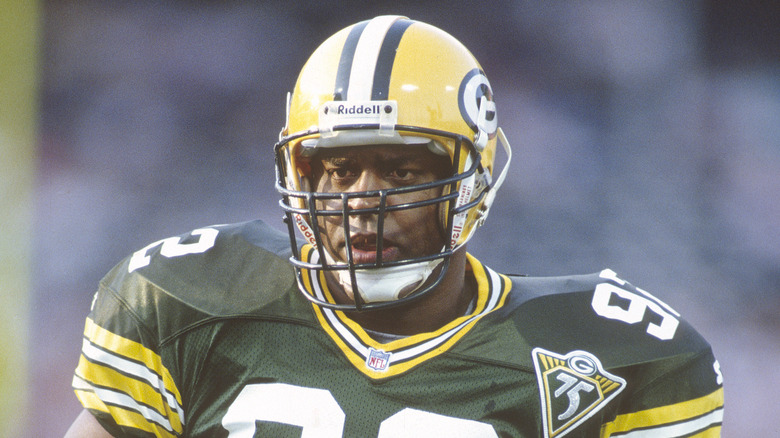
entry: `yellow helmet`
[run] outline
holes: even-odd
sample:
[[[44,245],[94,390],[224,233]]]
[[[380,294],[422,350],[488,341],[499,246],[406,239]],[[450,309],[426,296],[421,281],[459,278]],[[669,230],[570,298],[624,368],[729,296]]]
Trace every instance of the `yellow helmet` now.
[[[381,16],[350,26],[336,33],[319,46],[304,65],[287,103],[287,122],[275,147],[278,190],[282,196],[293,247],[292,263],[299,269],[343,270],[355,287],[355,273],[377,272],[389,268],[414,270],[425,264],[428,276],[435,266],[465,244],[485,219],[496,190],[502,181],[506,170],[494,182],[492,176],[497,139],[501,141],[509,156],[510,149],[497,123],[496,110],[491,87],[480,65],[466,47],[448,33],[428,24],[398,16]],[[372,145],[377,144],[421,144],[441,155],[448,155],[453,165],[451,176],[434,184],[443,188],[444,194],[439,198],[442,224],[450,238],[439,255],[382,264],[373,266],[337,263],[320,249],[315,217],[319,213],[312,202],[324,194],[312,193],[304,160],[321,148]],[[295,228],[302,232],[307,241],[320,251],[319,266],[302,261],[295,243]],[[398,297],[380,298],[355,295],[357,309],[391,305],[399,301]],[[434,284],[406,296],[413,299],[433,288]],[[384,194],[350,193],[350,196],[389,196],[391,189]],[[337,308],[341,306],[312,299],[322,305]],[[443,278],[446,262],[436,282]],[[430,183],[418,190],[430,189]]]

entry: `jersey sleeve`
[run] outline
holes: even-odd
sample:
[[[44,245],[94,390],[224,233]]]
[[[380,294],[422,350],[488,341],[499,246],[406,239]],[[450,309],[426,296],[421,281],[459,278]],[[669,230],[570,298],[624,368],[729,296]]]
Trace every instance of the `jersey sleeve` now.
[[[724,404],[723,380],[718,364],[711,351],[708,350],[663,373],[632,394],[623,405],[614,420],[602,425],[601,437],[665,436],[708,437],[719,437],[723,420]]]
[[[73,380],[73,387],[81,403],[94,414],[104,427],[116,436],[149,437],[173,437],[187,434],[185,423],[186,403],[191,401],[193,412],[199,389],[197,385],[203,350],[189,342],[181,341],[187,334],[215,318],[239,314],[263,307],[294,285],[295,279],[288,261],[289,239],[258,220],[245,223],[210,226],[152,243],[134,253],[121,262],[102,279],[91,310],[86,321],[81,356]]]
[[[724,405],[723,378],[710,344],[675,310],[651,294],[623,280],[610,270],[590,275],[545,278],[517,278],[513,280],[517,295],[509,305],[515,307],[515,321],[518,331],[533,348],[532,356],[539,381],[543,417],[548,425],[544,436],[559,436],[582,426],[582,436],[623,437],[720,437]]]
[[[612,298],[618,298],[613,302],[600,301],[604,306],[596,305],[599,285],[590,306],[600,309],[600,316],[612,317],[612,325],[634,321],[628,318],[632,307],[643,311],[643,318],[635,324],[628,324],[622,329],[634,331],[641,337],[625,343],[634,358],[633,370],[626,369],[627,377],[634,383],[624,399],[614,420],[603,425],[601,437],[616,437],[653,436],[720,437],[724,405],[723,378],[719,365],[708,342],[686,321],[674,310],[647,292],[621,280],[612,271],[604,271],[600,276],[614,282],[620,288],[608,287],[600,290],[613,290]],[[620,292],[629,303],[628,307],[620,308]],[[606,308],[611,306],[614,313],[610,314]]]
[[[96,294],[91,311],[86,320],[81,355],[73,379],[73,388],[81,404],[91,412],[106,429],[115,436],[150,437],[174,437],[182,434],[184,419],[181,395],[159,352],[158,343],[151,331],[143,326],[136,312],[128,308],[125,302],[106,284],[102,283]]]

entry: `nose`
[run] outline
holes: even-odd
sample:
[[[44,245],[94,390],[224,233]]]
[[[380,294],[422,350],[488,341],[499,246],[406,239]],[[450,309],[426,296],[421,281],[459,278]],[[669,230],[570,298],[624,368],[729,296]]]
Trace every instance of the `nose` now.
[[[373,172],[369,171],[364,171],[352,186],[350,192],[366,192],[380,190],[384,187],[381,178]],[[380,196],[356,196],[354,197],[350,197],[348,204],[349,208],[353,210],[359,209],[374,208],[380,205]]]

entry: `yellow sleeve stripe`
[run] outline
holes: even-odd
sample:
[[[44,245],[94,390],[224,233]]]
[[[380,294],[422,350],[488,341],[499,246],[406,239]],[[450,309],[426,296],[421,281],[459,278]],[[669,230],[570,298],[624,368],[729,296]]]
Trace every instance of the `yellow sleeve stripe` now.
[[[102,412],[109,413],[109,409],[97,395],[92,391],[92,387],[77,375],[74,375],[72,385],[78,399],[85,408]]]
[[[723,389],[721,388],[708,395],[695,399],[675,404],[617,416],[614,421],[603,425],[601,433],[602,437],[616,436],[633,438],[659,436],[716,436],[723,419]]]
[[[94,387],[76,375],[73,380],[73,384],[77,397],[85,408],[105,413],[111,416],[117,425],[141,430],[161,438],[174,438],[180,434],[181,430],[174,432],[166,420],[147,408],[134,402],[131,398],[123,394],[110,390]]]
[[[153,370],[162,381],[164,388],[174,396],[177,403],[181,405],[181,397],[177,388],[168,370],[162,363],[160,356],[153,351],[145,347],[141,344],[115,334],[95,324],[91,318],[87,318],[84,332],[86,339],[94,345],[110,352],[112,356],[118,359],[118,362],[129,364],[121,359],[123,358],[142,363],[149,370]],[[152,382],[154,387],[160,387],[155,382]],[[124,370],[134,374],[132,370]]]
[[[160,394],[156,388],[133,377],[121,373],[112,368],[91,362],[82,355],[75,374],[89,384],[90,388],[94,386],[113,390],[126,394],[140,404],[147,406],[161,416],[167,418],[171,428],[176,431],[181,431],[183,421],[182,417],[183,413],[181,407],[170,401],[171,395],[167,402],[163,399],[167,394]]]

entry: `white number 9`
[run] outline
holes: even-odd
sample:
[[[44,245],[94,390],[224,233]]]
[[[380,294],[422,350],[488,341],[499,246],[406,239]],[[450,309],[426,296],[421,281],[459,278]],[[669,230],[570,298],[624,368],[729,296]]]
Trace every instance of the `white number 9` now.
[[[596,286],[591,305],[598,315],[611,319],[622,321],[629,324],[635,324],[642,321],[648,309],[653,313],[661,317],[661,324],[652,323],[648,324],[647,333],[662,340],[669,340],[673,338],[679,323],[678,319],[668,312],[658,303],[648,298],[626,290],[609,283],[601,283]],[[610,299],[613,294],[630,302],[626,310],[619,306],[610,304]]]

